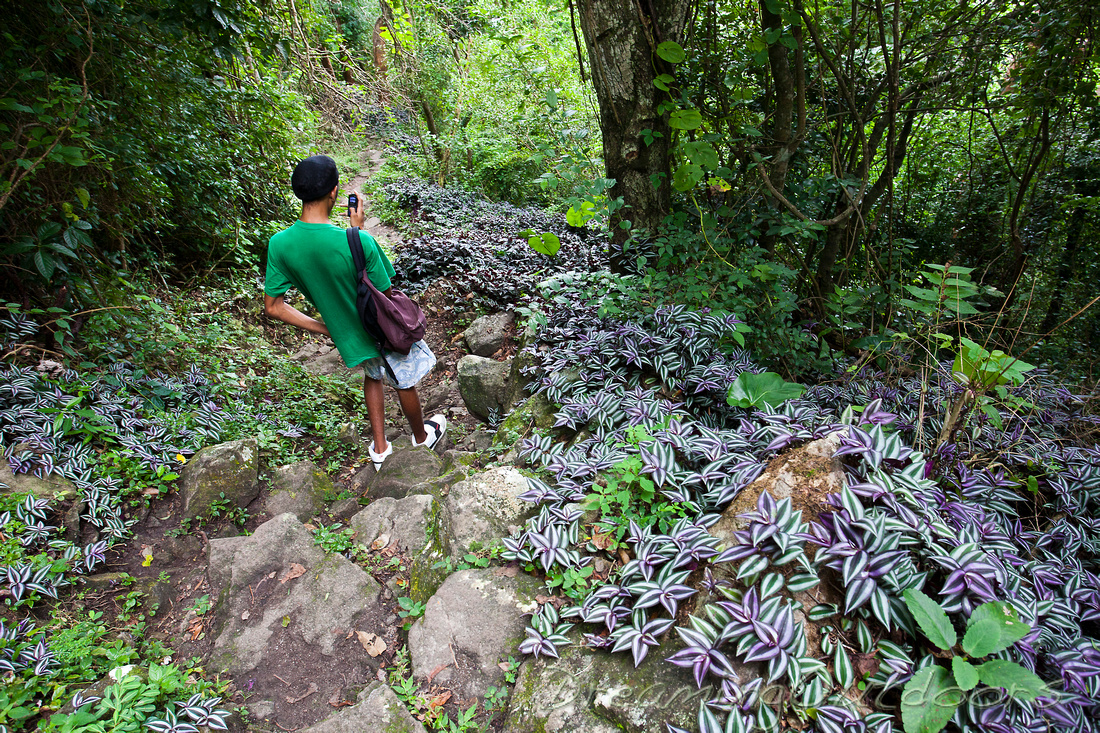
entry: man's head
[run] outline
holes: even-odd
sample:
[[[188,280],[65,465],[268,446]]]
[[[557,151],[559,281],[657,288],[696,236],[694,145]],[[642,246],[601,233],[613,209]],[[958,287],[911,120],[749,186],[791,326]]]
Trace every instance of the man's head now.
[[[338,185],[338,171],[335,161],[330,157],[323,155],[314,155],[298,163],[293,172],[291,181],[293,191],[296,197],[302,200],[304,205],[308,205],[321,202],[330,197]]]

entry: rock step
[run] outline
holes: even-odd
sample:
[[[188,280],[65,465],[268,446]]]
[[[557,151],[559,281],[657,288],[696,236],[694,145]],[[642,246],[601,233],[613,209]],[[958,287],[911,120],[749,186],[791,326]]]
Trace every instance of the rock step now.
[[[441,457],[427,449],[395,442],[395,452],[377,473],[371,466],[352,479],[373,501],[350,517],[356,543],[400,552],[408,566],[409,586],[384,588],[362,568],[338,554],[324,552],[303,522],[316,515],[331,482],[317,466],[307,461],[276,469],[266,509],[286,509],[257,527],[251,536],[210,540],[207,556],[207,573],[215,606],[204,619],[214,640],[209,667],[230,676],[247,695],[247,704],[257,725],[325,732],[350,730],[423,730],[385,685],[376,681],[400,643],[400,619],[395,615],[394,596],[408,595],[427,608],[410,633],[409,644],[413,675],[452,690],[456,700],[480,700],[504,675],[498,664],[516,651],[540,584],[531,576],[497,569],[467,570],[447,576],[443,560],[459,561],[465,553],[492,546],[526,520],[534,508],[517,497],[527,489],[526,479],[513,467],[498,467],[470,476],[473,455],[449,449]],[[373,644],[389,651],[383,656]]]

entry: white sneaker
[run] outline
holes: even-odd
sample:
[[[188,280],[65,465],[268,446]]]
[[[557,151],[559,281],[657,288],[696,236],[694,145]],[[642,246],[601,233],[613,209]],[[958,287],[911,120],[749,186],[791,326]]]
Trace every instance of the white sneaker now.
[[[372,442],[368,449],[369,455],[376,471],[379,471],[384,461],[393,451],[393,443],[389,441],[386,450],[380,454],[374,450],[374,443]]]
[[[425,446],[432,450],[436,446],[445,433],[447,428],[447,422],[445,416],[441,414],[438,414],[429,419],[424,420],[424,424],[426,435],[424,442],[418,443],[413,439],[413,447],[420,447]]]

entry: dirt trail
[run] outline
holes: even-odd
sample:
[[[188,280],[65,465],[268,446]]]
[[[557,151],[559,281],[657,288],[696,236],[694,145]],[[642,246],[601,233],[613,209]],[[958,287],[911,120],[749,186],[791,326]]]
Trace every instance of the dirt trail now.
[[[361,151],[359,160],[360,172],[349,181],[346,187],[347,191],[360,190],[365,182],[382,168],[385,158],[381,149],[383,144],[381,140],[375,139],[368,139],[364,141],[366,147]],[[377,216],[368,216],[364,228],[378,240],[387,244],[390,249],[397,248],[403,239],[403,233],[387,224],[381,222]]]
[[[151,633],[175,647],[181,659],[196,657],[209,660],[217,624],[211,612],[217,602],[206,574],[206,553],[211,539],[236,535],[241,531],[227,522],[213,521],[196,531],[180,527],[181,506],[175,493],[153,504],[150,511],[134,528],[134,536],[115,567],[135,577],[135,585],[161,606],[156,616],[150,619]],[[254,673],[233,678],[229,703],[236,705],[274,699],[277,704],[269,713],[256,716],[243,728],[247,730],[296,730],[354,701],[354,690],[367,679],[380,677],[379,665],[391,662],[399,644],[401,621],[398,616],[392,547],[370,553],[377,559],[375,579],[386,584],[382,604],[361,625],[387,638],[389,651],[368,668],[332,670],[332,674],[341,674],[342,689],[335,695],[295,697],[322,678],[319,671],[333,666],[334,660],[308,644],[286,644],[278,669],[266,670],[279,684],[266,685],[267,676]],[[466,354],[460,334],[475,313],[454,313],[452,299],[434,285],[417,298],[429,319],[425,339],[438,358],[437,367],[418,385],[425,417],[441,411],[449,421],[448,446],[470,449],[481,423],[466,410],[457,385],[457,361]],[[330,374],[360,384],[361,371],[347,371],[330,341],[301,333],[298,351],[287,356],[316,373]],[[338,471],[329,472],[338,492],[352,489],[352,478],[367,464],[365,442]],[[387,437],[393,440],[409,434],[408,424],[399,407],[395,391],[386,388]],[[348,189],[357,187],[380,169],[384,154],[370,146],[361,153],[362,172],[350,180]],[[270,488],[265,480],[259,497],[249,507],[250,517],[243,529],[249,533],[271,518],[263,509]],[[366,229],[394,250],[402,240],[401,232],[369,216]],[[103,587],[91,591],[91,606],[116,604],[117,579],[104,577]],[[356,422],[360,436],[369,441],[369,429],[364,410]],[[342,651],[361,654],[355,635],[350,634]],[[332,504],[317,518],[324,524],[347,519],[328,515]],[[506,350],[514,352],[514,342]]]

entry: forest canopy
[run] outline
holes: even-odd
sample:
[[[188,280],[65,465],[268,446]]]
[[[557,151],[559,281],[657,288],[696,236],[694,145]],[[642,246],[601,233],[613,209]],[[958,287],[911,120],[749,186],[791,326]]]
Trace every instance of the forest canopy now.
[[[1100,322],[1090,307],[1098,264],[1087,243],[1096,237],[1098,207],[1096,10],[1091,2],[942,3],[656,2],[640,17],[630,2],[416,3],[103,2],[18,5],[4,31],[0,235],[6,289],[22,308],[60,306],[75,312],[108,302],[118,274],[156,271],[190,279],[255,260],[272,228],[293,213],[284,185],[288,163],[327,136],[346,137],[369,120],[401,120],[393,129],[400,170],[500,198],[570,211],[572,224],[609,228],[617,271],[645,273],[649,286],[688,302],[702,293],[733,310],[759,309],[762,342],[778,345],[768,357],[792,375],[820,368],[829,351],[872,351],[904,330],[913,288],[928,291],[928,264],[964,266],[984,293],[957,333],[1036,352],[1057,368],[1091,376]]]

